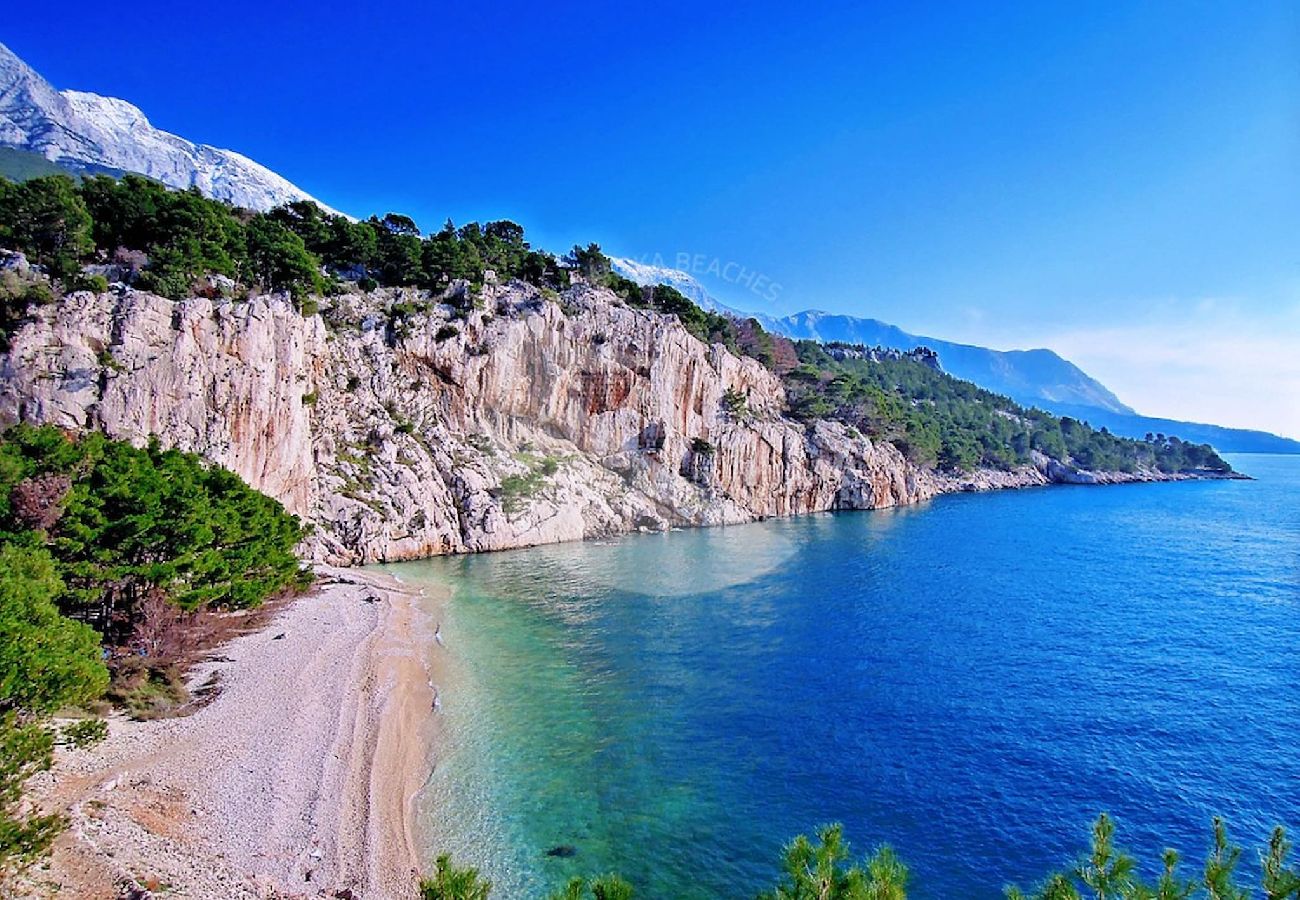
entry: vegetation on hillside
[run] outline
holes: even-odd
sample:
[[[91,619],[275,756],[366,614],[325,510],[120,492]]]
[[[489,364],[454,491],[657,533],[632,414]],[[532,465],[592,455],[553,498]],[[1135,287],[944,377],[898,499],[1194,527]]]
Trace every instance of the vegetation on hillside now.
[[[19,425],[0,436],[0,543],[39,548],[52,556],[55,574],[62,586],[55,599],[63,614],[94,627],[112,646],[131,642],[152,597],[186,610],[253,607],[277,591],[295,585],[303,577],[293,549],[302,537],[302,527],[278,502],[252,489],[229,470],[206,464],[196,455],[160,448],[155,442],[143,449],[93,433],[74,440],[56,428]]]
[[[64,825],[62,817],[36,814],[23,801],[23,786],[33,773],[49,768],[56,735],[47,722],[51,713],[97,701],[113,681],[113,694],[139,713],[161,689],[176,682],[180,660],[207,610],[254,606],[274,593],[304,583],[293,549],[303,532],[278,503],[248,488],[232,473],[204,463],[196,456],[153,446],[141,449],[93,433],[75,441],[54,427],[15,426],[0,436],[0,880],[40,856]],[[76,746],[103,736],[104,726],[92,720],[69,725],[58,738]]]
[[[50,767],[56,734],[45,723],[50,714],[65,706],[87,703],[102,694],[109,676],[100,654],[98,635],[90,628],[61,616],[54,602],[62,589],[51,554],[40,546],[4,543],[0,544],[0,887],[8,877],[40,857],[66,824],[62,816],[41,814],[23,801],[24,786],[30,777]]]
[[[795,341],[766,332],[756,319],[738,320],[703,310],[670,285],[641,286],[615,273],[597,244],[583,248],[575,247],[568,259],[586,280],[608,287],[632,306],[675,315],[692,334],[708,343],[722,343],[734,352],[754,357],[783,379],[792,417],[808,422],[823,419],[838,420],[875,439],[890,441],[918,465],[946,470],[969,470],[980,466],[1004,470],[1030,463],[1032,451],[1091,470],[1133,472],[1141,468],[1169,473],[1187,471],[1231,472],[1231,467],[1207,445],[1196,445],[1161,435],[1139,441],[1118,437],[1077,420],[1023,407],[1013,401],[929,366],[926,354],[908,354],[841,344],[823,344],[808,340]],[[735,418],[744,401],[740,397],[729,411]]]
[[[731,319],[701,308],[670,285],[643,286],[613,271],[611,262],[598,245],[593,243],[585,247],[575,246],[565,259],[571,268],[583,276],[587,282],[607,288],[619,296],[630,306],[676,316],[687,331],[706,343],[723,343],[734,351],[739,351],[735,336],[735,325]]]
[[[444,289],[455,278],[480,285],[489,269],[502,278],[520,278],[542,286],[567,286],[567,272],[553,256],[530,248],[519,225],[506,221],[455,227],[449,221],[440,232],[423,237],[411,218],[393,213],[359,223],[327,212],[312,202],[296,202],[265,213],[255,213],[205,198],[196,190],[176,191],[136,174],[117,179],[102,174],[79,181],[58,174],[15,183],[0,178],[0,245],[22,252],[69,288],[76,287],[83,264],[114,264],[126,270],[137,286],[176,299],[212,289],[200,280],[217,274],[249,289],[287,291],[300,298],[337,289],[337,274],[368,284]]]
[[[1136,859],[1116,848],[1114,821],[1104,813],[1092,825],[1090,846],[1069,869],[1051,873],[1028,893],[1011,884],[1004,889],[1007,900],[1179,900],[1246,900],[1254,894],[1241,884],[1241,848],[1230,843],[1222,820],[1213,819],[1213,845],[1198,876],[1180,875],[1178,852],[1166,849],[1162,855],[1160,874],[1153,882],[1142,877]],[[854,862],[840,824],[819,828],[815,839],[800,835],[783,849],[780,880],[773,888],[758,895],[758,900],[906,900],[911,875],[908,868],[889,846],[880,846],[860,862]],[[1297,900],[1300,896],[1300,871],[1287,863],[1292,848],[1282,827],[1274,829],[1268,847],[1261,853],[1258,881],[1264,900]],[[473,868],[457,868],[446,855],[438,858],[435,875],[420,882],[423,900],[488,900],[492,886]],[[633,886],[611,874],[590,882],[575,878],[562,891],[552,894],[550,900],[632,900]]]
[[[1030,462],[1032,450],[1089,470],[1132,472],[1141,467],[1169,473],[1194,470],[1228,473],[1232,469],[1207,445],[1186,444],[1175,437],[1139,441],[1119,437],[1071,418],[1059,418],[1041,410],[1025,408],[1008,399],[937,370],[915,355],[877,352],[845,345],[824,345],[805,340],[794,343],[799,365],[783,374],[793,414],[804,419],[833,418],[851,425],[872,437],[891,441],[917,464],[964,471],[978,466],[1007,469]]]
[[[0,147],[0,177],[19,182],[38,177],[60,174],[64,174],[64,170],[38,153],[10,147]]]
[[[393,212],[358,223],[302,200],[264,213],[253,213],[204,198],[197,191],[175,191],[137,175],[115,179],[101,175],[77,182],[66,176],[46,176],[15,184],[0,179],[0,245],[20,250],[67,287],[106,286],[101,277],[82,274],[85,263],[114,264],[139,286],[175,298],[215,289],[202,278],[218,274],[248,288],[287,291],[300,299],[338,289],[341,278],[366,288],[382,284],[443,292],[458,279],[480,287],[490,272],[553,290],[567,286],[575,273],[589,283],[609,288],[629,305],[675,316],[695,337],[756,358],[783,379],[795,419],[838,419],[870,437],[892,442],[917,464],[951,471],[985,467],[1007,469],[1029,463],[1035,451],[1084,469],[1129,472],[1138,470],[1231,472],[1230,468],[1211,448],[1161,436],[1142,441],[1120,438],[1079,421],[1030,409],[941,372],[908,355],[870,353],[863,348],[792,341],[766,332],[756,320],[741,321],[703,309],[669,285],[641,286],[617,274],[598,245],[576,246],[563,260],[530,247],[520,226],[508,221],[456,226],[449,221],[436,233],[424,236],[411,218]],[[0,345],[33,304],[52,302],[54,294],[44,283],[7,273],[0,280]],[[398,304],[389,314],[396,334],[404,324],[406,308]],[[446,325],[440,335],[456,333]]]

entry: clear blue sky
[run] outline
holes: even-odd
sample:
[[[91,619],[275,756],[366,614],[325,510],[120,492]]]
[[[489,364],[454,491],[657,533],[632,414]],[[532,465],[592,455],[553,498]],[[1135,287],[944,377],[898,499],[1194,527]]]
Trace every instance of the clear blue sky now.
[[[506,217],[524,223],[535,243],[556,251],[589,239],[620,255],[673,261],[680,252],[739,264],[781,286],[762,293],[704,277],[713,292],[737,306],[776,314],[814,307],[877,317],[923,333],[1002,346],[1046,344],[1071,356],[1145,412],[1260,426],[1300,436],[1300,398],[1244,407],[1248,360],[1258,385],[1284,378],[1300,397],[1300,362],[1260,372],[1259,357],[1288,347],[1300,358],[1300,3],[1216,3],[958,4],[826,5],[752,2],[726,9],[669,2],[639,9],[600,4],[401,3],[361,12],[351,3],[209,3],[188,16],[173,4],[67,2],[10,11],[0,39],[57,85],[129,98],[159,127],[251,155],[335,207],[360,215],[396,209],[425,224]],[[1223,359],[1208,370],[1211,341]]]

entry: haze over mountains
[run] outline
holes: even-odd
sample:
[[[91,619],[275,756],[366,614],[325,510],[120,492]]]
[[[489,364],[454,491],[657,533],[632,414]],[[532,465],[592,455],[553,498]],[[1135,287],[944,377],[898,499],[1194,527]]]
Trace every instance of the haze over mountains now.
[[[76,173],[140,173],[175,188],[196,188],[207,196],[261,212],[294,200],[310,200],[330,209],[275,172],[235,152],[193,142],[153,127],[142,111],[127,101],[79,91],[59,91],[0,43],[0,174],[18,178],[44,174],[53,166]],[[614,264],[621,274],[643,284],[668,283],[707,309],[758,319],[768,330],[796,339],[840,341],[908,350],[924,345],[936,351],[944,370],[1022,403],[1082,419],[1121,435],[1140,438],[1149,432],[1175,433],[1186,440],[1210,443],[1223,452],[1300,452],[1300,442],[1261,432],[1141,417],[1106,387],[1049,349],[1001,351],[916,335],[875,319],[810,310],[779,318],[736,310],[721,303],[687,272],[617,258]]]

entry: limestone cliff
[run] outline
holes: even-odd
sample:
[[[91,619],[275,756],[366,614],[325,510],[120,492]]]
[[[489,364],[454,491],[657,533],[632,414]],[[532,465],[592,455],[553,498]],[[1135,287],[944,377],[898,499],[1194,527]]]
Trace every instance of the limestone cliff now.
[[[501,549],[648,529],[743,522],[767,516],[915,503],[943,491],[981,486],[948,483],[912,465],[890,444],[872,442],[835,422],[806,426],[783,418],[784,392],[778,379],[758,363],[696,340],[673,318],[628,308],[608,292],[580,285],[550,299],[528,285],[486,286],[470,312],[395,292],[332,297],[328,315],[300,315],[284,296],[174,302],[142,292],[77,293],[34,313],[0,361],[0,426],[17,421],[46,422],[142,442],[151,435],[228,467],[314,525],[309,552],[322,561],[353,563]],[[743,412],[729,412],[722,399],[730,390],[744,397]]]

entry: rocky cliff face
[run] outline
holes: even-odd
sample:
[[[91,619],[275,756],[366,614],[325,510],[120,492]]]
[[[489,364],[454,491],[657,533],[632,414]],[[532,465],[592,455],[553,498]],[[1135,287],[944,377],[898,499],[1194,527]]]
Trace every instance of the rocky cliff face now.
[[[746,522],[761,517],[914,503],[954,487],[909,464],[896,449],[826,421],[809,428],[781,417],[785,396],[778,380],[758,363],[696,341],[673,318],[627,308],[611,294],[580,285],[550,300],[528,285],[487,286],[470,313],[432,302],[411,313],[416,296],[384,293],[333,298],[328,316],[301,316],[286,298],[263,296],[240,302],[197,299],[175,302],[136,291],[73,294],[56,306],[37,310],[0,359],[0,426],[17,421],[45,422],[141,442],[151,435],[228,467],[314,525],[309,552],[322,561],[353,563],[501,549],[647,529]],[[741,412],[729,413],[722,399],[730,390],[746,398]]]

